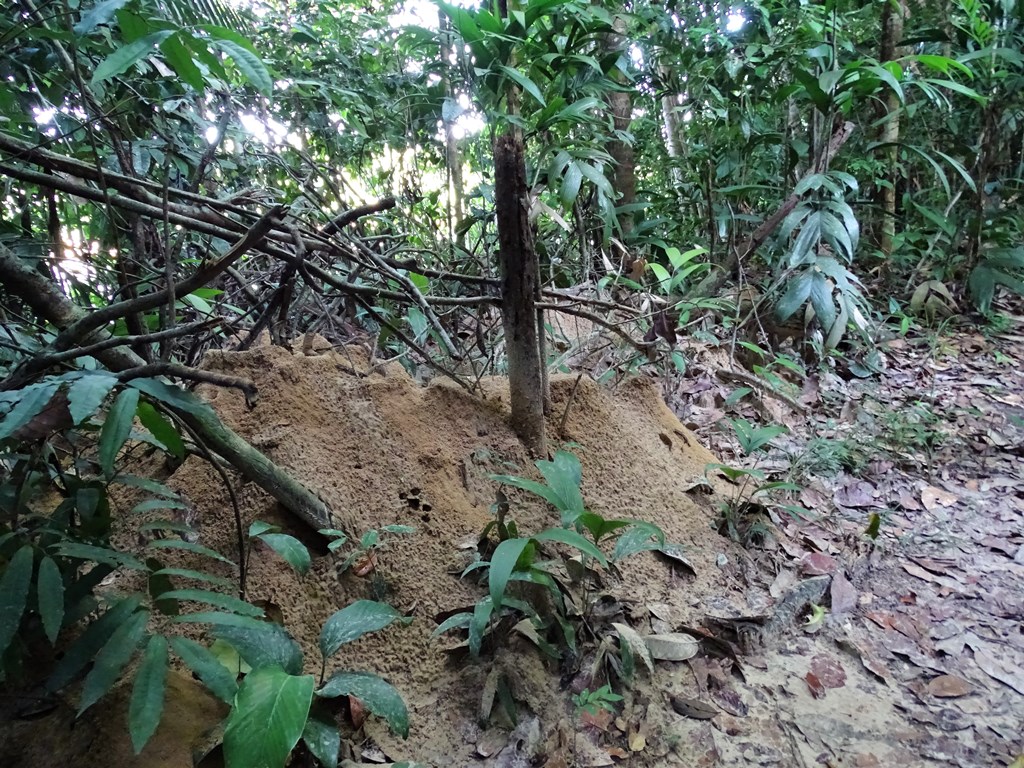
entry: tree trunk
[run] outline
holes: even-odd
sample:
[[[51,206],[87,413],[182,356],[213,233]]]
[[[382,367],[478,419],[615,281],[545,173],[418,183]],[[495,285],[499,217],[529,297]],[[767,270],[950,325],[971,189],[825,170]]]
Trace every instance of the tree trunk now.
[[[211,411],[206,415],[175,411],[176,416],[196,433],[208,447],[229,462],[248,480],[256,484],[314,529],[344,526],[333,520],[331,512],[322,500],[221,422]],[[85,317],[88,313],[71,302],[52,281],[46,279],[0,244],[0,283],[8,292],[24,301],[39,317],[62,331]],[[117,372],[145,365],[146,361],[127,347],[115,347],[94,354],[109,370]],[[94,330],[79,342],[83,345],[93,344],[110,337],[105,330]]]
[[[495,167],[495,198],[499,243],[503,327],[506,341],[511,404],[511,420],[513,428],[526,447],[535,455],[543,457],[546,453],[544,410],[543,362],[540,351],[540,331],[536,306],[538,283],[538,262],[528,215],[527,203],[528,197],[523,140],[520,132],[514,129],[495,139],[493,150]]]
[[[881,219],[878,229],[878,245],[884,260],[888,261],[892,255],[896,220],[897,186],[899,178],[897,142],[900,136],[900,101],[897,93],[886,87],[882,105],[882,121],[878,139],[885,146],[883,155],[886,168],[886,182],[876,189],[876,202],[881,210]],[[879,59],[882,65],[899,57],[897,44],[903,35],[906,10],[905,0],[884,0],[881,23],[882,30]]]
[[[609,143],[608,151],[614,161],[614,187],[618,194],[617,207],[633,206],[636,198],[636,178],[633,142],[618,136]],[[632,120],[633,98],[629,90],[616,90],[609,93],[608,100],[612,113],[614,131],[621,135],[627,133]],[[617,260],[623,273],[628,272],[632,265],[632,256],[624,245],[634,227],[633,211],[628,210],[618,214],[617,219],[621,233],[623,245],[617,247]],[[608,52],[619,54],[620,70],[624,67],[623,60],[628,57],[625,34],[626,30],[625,19],[619,14],[613,21],[613,33],[606,35],[605,42]],[[615,77],[616,82],[624,88],[628,82],[626,76],[620,71]]]

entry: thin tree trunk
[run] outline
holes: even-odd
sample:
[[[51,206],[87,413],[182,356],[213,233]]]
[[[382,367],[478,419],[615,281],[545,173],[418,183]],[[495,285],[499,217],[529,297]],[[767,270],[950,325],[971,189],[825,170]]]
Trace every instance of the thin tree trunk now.
[[[631,141],[616,136],[609,144],[608,151],[614,161],[614,186],[618,195],[617,206],[622,207],[632,206],[636,199],[636,179],[634,149]],[[612,113],[614,130],[621,135],[628,132],[632,119],[633,100],[632,93],[627,90],[616,90],[609,93],[608,100]],[[613,21],[613,32],[606,36],[605,44],[609,53],[617,53],[621,62],[628,54],[625,35],[626,31],[625,19],[618,14]],[[624,244],[634,229],[633,211],[628,210],[616,216]],[[626,247],[619,247],[617,255],[621,270],[626,273],[632,265],[633,260]],[[620,72],[614,79],[620,86],[625,87],[628,81],[625,75]]]
[[[897,143],[900,136],[900,101],[897,93],[886,87],[882,107],[882,121],[878,140],[885,146],[884,153],[887,181],[876,190],[876,201],[882,211],[878,231],[878,245],[884,260],[888,261],[892,254],[895,234],[897,193],[899,177]],[[897,45],[903,34],[906,9],[905,0],[884,0],[881,23],[882,29],[879,60],[883,65],[899,57]]]
[[[528,450],[539,457],[546,454],[544,411],[544,389],[536,299],[539,278],[538,261],[529,220],[527,205],[528,197],[523,140],[520,132],[514,129],[495,139],[493,150],[495,167],[495,198],[499,243],[499,258],[501,277],[502,317],[506,344],[511,405],[511,421],[513,428]]]

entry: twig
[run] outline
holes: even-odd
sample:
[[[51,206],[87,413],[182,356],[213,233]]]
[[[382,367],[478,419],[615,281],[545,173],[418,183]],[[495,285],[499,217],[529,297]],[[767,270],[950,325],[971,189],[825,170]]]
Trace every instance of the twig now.
[[[580,372],[577,377],[571,390],[568,398],[565,407],[560,423],[559,432],[562,438],[565,439],[565,432],[570,409],[575,397],[578,387],[583,376],[583,372]]]
[[[127,369],[118,373],[117,377],[119,381],[123,382],[135,379],[162,376],[171,376],[183,379],[225,387],[236,388],[242,391],[245,396],[247,407],[254,407],[258,398],[258,389],[251,380],[219,373],[192,368],[176,363],[162,362],[139,366]]]

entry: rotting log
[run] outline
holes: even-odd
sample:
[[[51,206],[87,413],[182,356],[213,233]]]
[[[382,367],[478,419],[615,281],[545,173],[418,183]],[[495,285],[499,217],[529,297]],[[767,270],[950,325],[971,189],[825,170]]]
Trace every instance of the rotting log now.
[[[243,477],[259,486],[288,510],[315,529],[341,527],[333,518],[329,507],[314,493],[221,422],[211,408],[198,413],[194,413],[173,409],[177,417],[197,434],[208,448],[228,461]],[[72,303],[57,286],[5,247],[0,244],[0,283],[12,295],[18,297],[40,317],[61,331],[83,321],[89,313]],[[145,361],[131,349],[121,346],[96,351],[95,356],[109,371],[120,372],[145,365]],[[112,337],[105,329],[95,329],[78,339],[79,344],[96,344]]]
[[[495,198],[499,243],[502,318],[506,344],[511,407],[511,425],[528,450],[539,457],[546,454],[543,365],[537,309],[538,262],[528,215],[524,150],[521,134],[514,130],[496,137],[493,148],[495,167]]]

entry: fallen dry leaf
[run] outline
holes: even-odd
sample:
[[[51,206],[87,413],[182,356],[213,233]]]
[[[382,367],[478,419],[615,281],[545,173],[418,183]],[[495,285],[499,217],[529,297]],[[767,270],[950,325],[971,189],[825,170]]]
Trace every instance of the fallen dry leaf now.
[[[957,503],[959,499],[956,495],[945,490],[932,486],[926,486],[921,493],[921,500],[924,506],[927,510],[932,511],[940,507],[949,507]]]
[[[831,610],[833,615],[840,615],[851,611],[857,606],[858,593],[841,569],[835,573],[830,586]]]
[[[838,565],[834,558],[822,552],[810,553],[801,558],[800,566],[803,573],[814,576],[819,575],[826,575],[832,573],[837,569]]]
[[[680,696],[672,695],[670,699],[671,706],[677,713],[690,718],[702,720],[707,720],[716,716],[719,712],[718,708],[711,704],[695,699]]]
[[[830,688],[834,689],[843,687],[846,682],[846,673],[838,660],[826,654],[818,654],[811,658],[810,671],[824,688]]]
[[[651,657],[656,660],[667,661],[684,661],[693,657],[697,653],[699,646],[698,640],[690,635],[682,633],[670,633],[658,635],[650,635],[644,638]]]
[[[646,746],[646,740],[645,735],[641,732],[631,733],[629,737],[628,742],[629,749],[633,752],[640,752],[644,750]]]
[[[966,695],[973,690],[969,682],[959,677],[952,675],[940,675],[927,682],[927,690],[931,695],[942,698],[954,698]]]
[[[805,681],[812,696],[816,699],[820,699],[824,697],[826,692],[824,687],[814,673],[808,672],[805,677]]]

